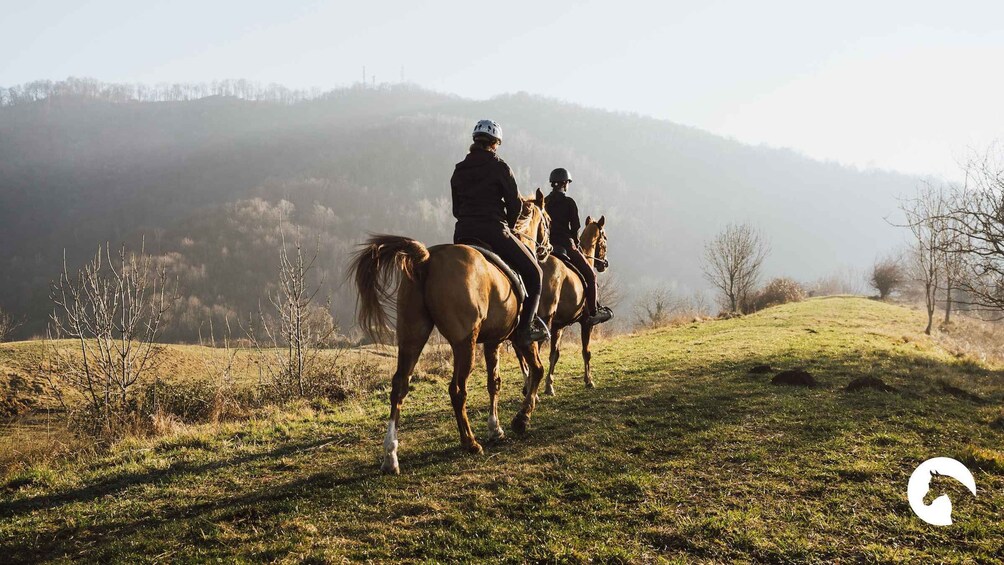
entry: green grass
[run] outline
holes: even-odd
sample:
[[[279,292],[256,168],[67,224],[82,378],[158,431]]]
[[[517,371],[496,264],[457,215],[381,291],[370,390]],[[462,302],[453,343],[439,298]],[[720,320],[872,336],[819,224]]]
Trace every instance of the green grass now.
[[[725,561],[792,562],[871,561],[995,561],[1004,549],[1004,429],[999,425],[1004,381],[996,369],[950,355],[923,334],[920,313],[860,298],[827,298],[773,308],[745,318],[687,325],[604,341],[593,349],[595,389],[582,388],[577,350],[567,348],[556,379],[558,397],[543,397],[528,434],[487,446],[481,457],[461,453],[444,379],[425,377],[414,383],[403,412],[400,455],[402,476],[381,476],[378,472],[387,412],[386,387],[371,396],[342,405],[298,405],[275,410],[249,422],[192,428],[158,440],[128,440],[98,459],[26,470],[0,486],[0,542],[6,559],[176,562],[216,560],[320,562],[345,560],[452,562],[477,560],[571,562]],[[915,518],[906,499],[907,478],[918,463],[936,455],[964,460],[976,476],[978,498],[946,484],[953,498],[955,525],[938,528]],[[774,387],[768,375],[749,375],[746,369],[758,363],[810,370],[822,385],[811,390]],[[517,410],[521,381],[510,353],[504,363],[502,413],[506,423]],[[480,371],[472,377],[469,408],[476,432],[485,435],[485,376]],[[846,393],[842,387],[861,374],[879,376],[900,391]],[[967,395],[947,393],[943,382],[967,391]]]

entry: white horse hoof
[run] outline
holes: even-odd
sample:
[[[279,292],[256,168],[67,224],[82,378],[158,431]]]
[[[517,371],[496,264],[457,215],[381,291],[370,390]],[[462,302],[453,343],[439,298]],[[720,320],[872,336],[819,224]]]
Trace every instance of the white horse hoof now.
[[[381,466],[381,471],[385,474],[393,474],[395,475],[400,474],[398,459],[395,452],[386,455]]]
[[[488,436],[488,441],[497,442],[505,439],[505,435],[504,431],[500,427],[500,429],[490,432]]]

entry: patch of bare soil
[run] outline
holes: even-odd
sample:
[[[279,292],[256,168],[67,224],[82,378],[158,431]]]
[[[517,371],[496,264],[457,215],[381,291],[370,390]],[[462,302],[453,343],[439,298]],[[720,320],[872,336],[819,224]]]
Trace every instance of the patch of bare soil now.
[[[793,369],[780,372],[772,378],[771,383],[775,385],[813,387],[818,384],[815,378],[808,372],[802,369]]]
[[[853,392],[872,389],[884,392],[897,392],[896,388],[887,384],[881,379],[877,377],[867,375],[853,379],[845,388],[846,391]]]

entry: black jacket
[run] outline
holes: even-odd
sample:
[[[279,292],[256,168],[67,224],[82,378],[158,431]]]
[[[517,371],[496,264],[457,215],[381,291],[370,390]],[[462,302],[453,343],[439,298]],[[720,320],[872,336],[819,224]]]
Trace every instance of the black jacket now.
[[[575,201],[560,190],[553,190],[545,199],[545,209],[550,217],[550,237],[552,244],[567,247],[570,239],[574,244],[578,243],[580,226],[579,213]]]
[[[453,215],[458,219],[458,224],[469,223],[500,222],[513,228],[522,210],[522,204],[514,177],[509,166],[493,152],[474,147],[463,161],[457,164],[451,180],[453,207]]]

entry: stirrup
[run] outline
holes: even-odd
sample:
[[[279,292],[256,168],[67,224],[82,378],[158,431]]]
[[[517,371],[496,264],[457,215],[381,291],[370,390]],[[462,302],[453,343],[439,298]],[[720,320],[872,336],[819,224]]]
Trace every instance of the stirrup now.
[[[543,342],[549,340],[551,336],[546,324],[536,315],[535,318],[531,323],[531,327],[522,331],[518,330],[513,337],[514,342],[521,345],[529,345],[535,342]]]
[[[551,336],[548,328],[546,324],[539,316],[535,316],[531,324],[529,334],[531,341],[542,342],[549,340]]]
[[[605,306],[599,306],[597,310],[596,314],[588,317],[585,321],[587,325],[595,325],[603,323],[612,319],[613,315],[612,310]]]

